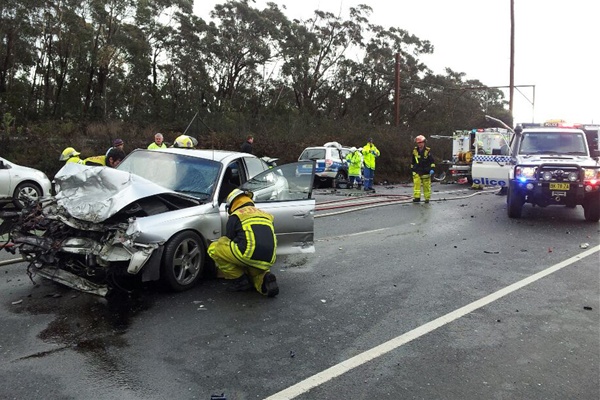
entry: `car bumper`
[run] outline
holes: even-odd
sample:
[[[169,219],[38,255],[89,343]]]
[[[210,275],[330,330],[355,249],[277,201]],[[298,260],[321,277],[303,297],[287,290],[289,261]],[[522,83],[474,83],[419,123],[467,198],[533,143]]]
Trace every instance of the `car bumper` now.
[[[598,192],[598,185],[587,185],[583,183],[563,183],[562,187],[559,185],[551,188],[548,182],[529,181],[523,182],[516,180],[512,183],[514,188],[524,195],[527,203],[537,204],[541,206],[554,205],[582,205],[586,197]]]

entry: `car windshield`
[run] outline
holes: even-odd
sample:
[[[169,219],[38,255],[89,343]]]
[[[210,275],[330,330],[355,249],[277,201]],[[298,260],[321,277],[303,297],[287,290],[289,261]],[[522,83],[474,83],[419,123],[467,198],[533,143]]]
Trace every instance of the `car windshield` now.
[[[193,196],[200,199],[207,199],[212,197],[217,177],[221,167],[221,163],[211,160],[178,154],[165,153],[154,151],[139,150],[129,154],[118,167],[119,170],[130,172],[171,190]]]
[[[310,148],[304,150],[299,159],[300,160],[321,160],[326,158],[326,150],[323,148],[316,148],[312,149]]]
[[[531,132],[529,133],[524,133],[519,153],[523,155],[534,154],[551,154],[574,155],[587,155],[585,144],[585,139],[582,134],[576,133],[554,132]]]

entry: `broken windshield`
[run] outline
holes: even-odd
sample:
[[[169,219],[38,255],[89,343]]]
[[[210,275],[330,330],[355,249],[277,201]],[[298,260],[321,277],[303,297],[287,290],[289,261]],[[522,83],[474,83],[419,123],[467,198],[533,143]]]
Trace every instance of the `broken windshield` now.
[[[221,166],[219,162],[202,158],[184,155],[141,150],[132,153],[119,165],[118,169],[129,172],[142,177],[168,189],[203,199],[212,197],[217,177]]]

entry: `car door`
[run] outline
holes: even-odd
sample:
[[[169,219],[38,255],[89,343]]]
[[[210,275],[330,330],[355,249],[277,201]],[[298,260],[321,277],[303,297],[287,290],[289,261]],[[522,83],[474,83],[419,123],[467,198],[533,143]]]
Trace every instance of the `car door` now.
[[[8,162],[1,158],[0,159],[0,198],[12,198],[11,172],[11,168]]]
[[[511,167],[510,144],[510,134],[494,131],[487,131],[479,132],[475,134],[474,153],[472,161],[472,173],[473,183],[481,185],[503,187],[508,185],[508,175]]]
[[[256,207],[274,216],[274,226],[277,239],[277,254],[281,255],[314,252],[314,214],[316,201],[312,198],[312,185],[314,178],[314,160],[311,174],[298,174],[299,169],[307,164],[307,160],[294,163],[273,167],[251,178],[239,187],[240,189],[251,191]],[[227,213],[223,203],[220,211]]]

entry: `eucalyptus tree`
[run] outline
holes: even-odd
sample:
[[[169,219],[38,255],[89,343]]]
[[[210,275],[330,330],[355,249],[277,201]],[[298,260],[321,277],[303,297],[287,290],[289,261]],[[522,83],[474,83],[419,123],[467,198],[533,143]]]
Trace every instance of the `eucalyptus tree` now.
[[[202,41],[202,47],[206,52],[205,64],[208,78],[213,90],[214,98],[210,105],[213,110],[218,111],[242,110],[247,109],[249,99],[253,99],[258,89],[263,88],[265,76],[263,72],[265,68],[269,68],[278,52],[277,47],[281,26],[289,22],[274,3],[270,3],[263,11],[252,7],[248,4],[248,0],[240,1],[230,1],[216,5],[210,15],[212,19]]]
[[[29,97],[28,93],[31,89],[29,78],[29,71],[37,64],[36,41],[39,37],[41,16],[45,1],[39,0],[26,0],[20,1],[0,0],[0,114],[11,112],[14,115],[23,115],[23,100]]]
[[[300,111],[315,115],[320,110],[325,111],[327,100],[336,86],[332,83],[340,71],[340,67],[347,58],[349,52],[353,52],[363,47],[363,36],[367,23],[367,18],[373,10],[369,6],[362,4],[349,9],[349,19],[345,20],[333,13],[316,10],[313,17],[304,21],[294,20],[286,30],[281,45],[283,62],[282,69],[282,81],[293,90],[295,105]]]

